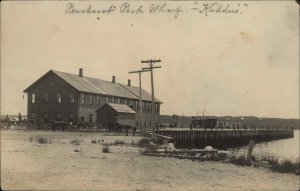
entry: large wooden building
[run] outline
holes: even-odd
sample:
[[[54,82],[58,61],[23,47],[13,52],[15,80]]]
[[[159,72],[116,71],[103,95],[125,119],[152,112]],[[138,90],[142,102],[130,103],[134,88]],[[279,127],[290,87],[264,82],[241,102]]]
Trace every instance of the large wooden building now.
[[[135,116],[137,123],[140,117],[139,106],[139,87],[131,86],[131,82],[129,79],[127,85],[116,82],[115,76],[112,77],[112,81],[107,81],[83,76],[83,70],[79,68],[79,73],[78,75],[52,70],[49,71],[23,91],[28,94],[28,119],[34,119],[42,121],[49,121],[58,120],[66,122],[87,122],[96,125],[96,110],[98,109],[106,103],[124,104],[128,106],[136,112]],[[151,94],[144,90],[142,90],[142,102],[144,123],[145,127],[151,127],[151,113],[152,109]],[[158,122],[159,118],[161,101],[155,98],[155,121]]]

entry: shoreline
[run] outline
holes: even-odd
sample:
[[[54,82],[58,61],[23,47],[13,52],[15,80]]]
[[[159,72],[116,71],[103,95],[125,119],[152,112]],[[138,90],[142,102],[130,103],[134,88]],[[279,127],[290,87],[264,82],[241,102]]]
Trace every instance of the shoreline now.
[[[239,166],[232,164],[210,161],[203,161],[203,162],[163,157],[154,157],[141,155],[140,148],[129,146],[133,142],[137,143],[140,137],[124,136],[105,136],[101,133],[59,132],[35,131],[28,132],[14,131],[1,131],[1,185],[2,189],[42,190],[40,189],[55,190],[139,190],[299,190],[299,176],[291,174],[271,172],[271,170],[259,167]],[[94,144],[90,141],[94,139],[102,140],[106,143],[113,143],[117,140],[123,140],[126,145],[122,146],[110,146],[111,153],[101,153],[102,144]],[[50,144],[39,144],[34,141],[30,142],[30,137],[36,137],[41,136],[50,138],[52,140]],[[69,143],[74,139],[80,139],[80,145],[76,145]],[[82,149],[82,155],[74,149]]]

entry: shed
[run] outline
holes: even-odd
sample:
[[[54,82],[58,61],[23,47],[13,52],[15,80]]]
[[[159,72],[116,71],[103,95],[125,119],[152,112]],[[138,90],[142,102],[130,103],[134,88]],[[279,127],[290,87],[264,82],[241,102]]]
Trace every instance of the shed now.
[[[109,125],[118,123],[121,125],[125,125],[134,126],[135,124],[135,118],[136,112],[128,106],[124,104],[107,103],[102,106],[96,110],[97,121],[97,125],[102,126],[102,128],[110,128]]]

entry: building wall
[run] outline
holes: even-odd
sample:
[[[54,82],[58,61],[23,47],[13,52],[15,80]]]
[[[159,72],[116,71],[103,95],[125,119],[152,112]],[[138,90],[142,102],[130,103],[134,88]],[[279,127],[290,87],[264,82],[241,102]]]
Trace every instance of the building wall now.
[[[106,102],[105,97],[99,95],[87,93],[80,93],[79,109],[79,120],[82,121],[87,122],[91,122],[94,124],[96,121],[96,111],[99,107],[103,106]],[[84,103],[82,102],[83,98],[84,96]],[[90,100],[92,97],[92,103]],[[97,102],[97,99],[99,99],[99,102]],[[100,98],[97,98],[98,97]]]
[[[108,102],[112,103],[125,104],[132,108],[138,115],[135,115],[137,123],[139,120],[139,100],[135,100],[131,99],[112,96],[98,95],[89,93],[85,93],[79,92],[69,84],[62,79],[58,76],[52,73],[45,76],[28,90],[28,119],[34,118],[42,121],[49,120],[55,120],[59,114],[62,121],[67,122],[71,120],[70,118],[71,114],[74,122],[79,121],[90,122],[90,119],[92,119],[91,123],[96,124],[96,110]],[[146,127],[151,127],[151,101],[143,101],[143,109],[144,123]],[[158,121],[159,117],[160,109],[160,103],[155,103],[159,105],[157,105],[155,111],[155,121]],[[74,98],[74,103],[69,103],[69,94],[73,94]],[[61,103],[57,103],[57,94],[61,94]],[[48,94],[48,102],[44,101],[44,94]],[[32,103],[32,95],[35,94],[35,103]],[[82,99],[81,95],[84,95],[84,104],[81,103]],[[92,102],[89,101],[92,96]],[[99,102],[96,100],[99,99]]]
[[[79,94],[76,89],[75,89],[59,77],[55,75],[50,73],[50,74],[46,76],[39,82],[31,88],[28,92],[28,119],[34,118],[42,121],[51,120],[55,120],[58,116],[60,112],[61,120],[65,121],[69,121],[70,115],[73,115],[73,120],[76,120],[78,117],[78,102]],[[74,97],[74,103],[69,103],[69,96],[70,92]],[[61,94],[61,103],[57,103],[57,94]],[[35,103],[32,103],[33,94],[35,94]],[[48,101],[46,101],[45,94],[48,94]]]
[[[125,104],[127,105],[131,108],[137,113],[136,118],[136,120],[138,123],[140,114],[139,113],[139,101],[137,100],[111,96],[98,95],[89,93],[81,93],[80,95],[79,108],[79,120],[82,121],[82,119],[86,122],[90,122],[90,116],[92,116],[92,123],[97,125],[98,124],[97,119],[96,110],[101,107],[107,102],[112,103]],[[143,111],[144,123],[146,127],[149,126],[151,127],[151,122],[150,124],[152,111],[151,110],[151,102],[147,101],[143,101]],[[156,118],[155,122],[159,120],[160,107],[160,104],[156,103],[158,105],[155,111]],[[99,102],[97,105],[97,96],[99,96]],[[84,96],[84,104],[82,104],[81,98],[82,100]],[[90,100],[92,95],[92,102],[90,102]]]
[[[152,118],[152,113],[146,112],[147,113],[143,113],[143,127],[147,130],[152,130],[151,122]],[[158,121],[159,123],[159,113],[156,112],[155,115],[155,125]],[[136,113],[136,121],[139,122],[140,122],[140,113]],[[140,130],[140,126],[139,124],[139,128]]]
[[[102,128],[107,129],[108,127],[108,123],[111,122],[115,122],[115,117],[117,116],[117,112],[107,105],[105,105],[105,106],[98,110],[97,113],[97,125]]]

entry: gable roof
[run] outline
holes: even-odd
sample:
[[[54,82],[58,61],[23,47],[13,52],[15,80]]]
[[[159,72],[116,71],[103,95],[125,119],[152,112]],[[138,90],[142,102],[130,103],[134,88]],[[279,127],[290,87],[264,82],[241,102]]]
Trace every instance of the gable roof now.
[[[97,112],[99,110],[107,104],[108,105],[117,112],[120,113],[136,113],[135,111],[126,105],[124,104],[123,104],[107,103],[105,104],[101,107],[98,109],[97,108]]]
[[[121,84],[94,78],[86,77],[85,76],[81,77],[78,75],[52,70],[50,70],[44,75],[23,91],[26,92],[41,80],[47,75],[50,73],[54,73],[65,81],[77,90],[81,92],[83,92],[103,95],[120,97],[125,98],[135,99],[135,100],[139,99],[139,88],[137,87],[132,86],[128,86]],[[152,100],[151,96],[152,95],[144,90],[142,90],[142,99],[145,100],[150,101]],[[161,102],[161,101],[155,98],[156,103],[157,102]]]

